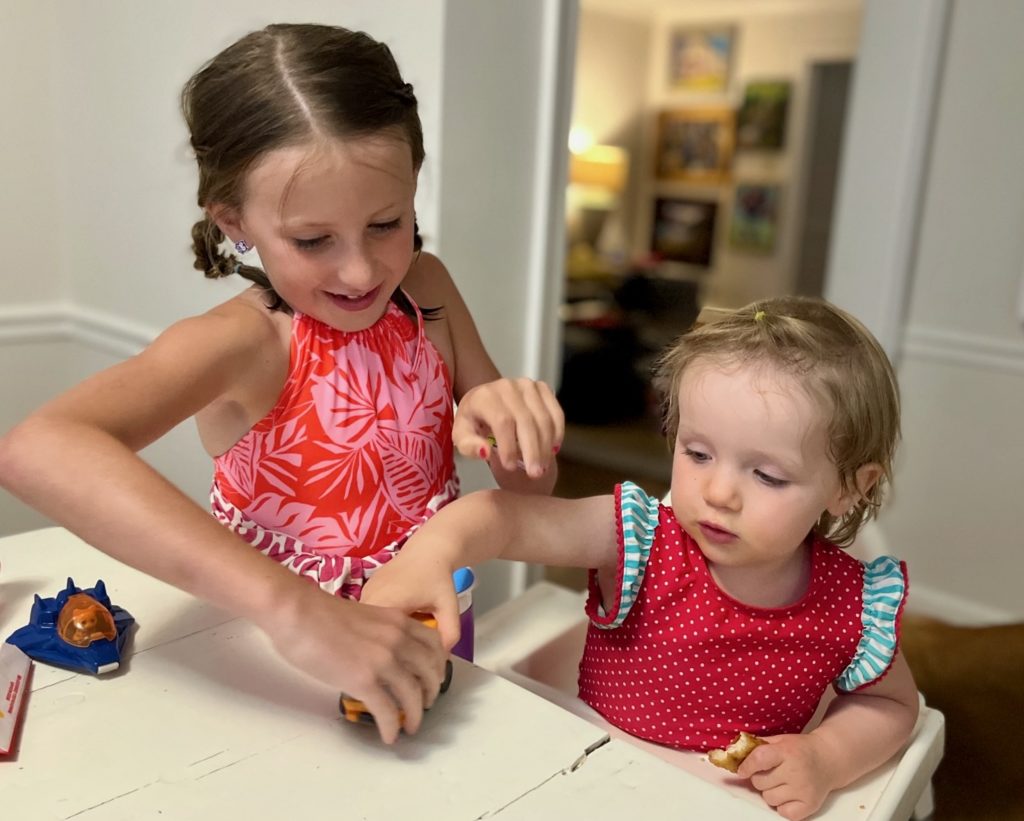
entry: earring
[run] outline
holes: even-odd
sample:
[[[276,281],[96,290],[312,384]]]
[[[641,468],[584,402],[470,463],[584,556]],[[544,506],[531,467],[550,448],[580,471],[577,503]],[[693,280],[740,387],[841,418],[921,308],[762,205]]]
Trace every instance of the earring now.
[[[234,247],[237,253],[244,254],[251,250],[253,246],[247,243],[244,239],[240,239],[234,243]]]

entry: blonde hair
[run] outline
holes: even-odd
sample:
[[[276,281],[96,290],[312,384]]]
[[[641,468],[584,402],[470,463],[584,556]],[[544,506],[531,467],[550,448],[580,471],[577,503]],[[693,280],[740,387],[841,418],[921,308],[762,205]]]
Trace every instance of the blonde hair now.
[[[722,313],[710,323],[695,326],[661,356],[655,368],[655,384],[662,395],[666,436],[673,449],[679,425],[679,390],[683,373],[698,359],[725,365],[765,364],[798,380],[828,419],[829,455],[838,471],[844,492],[856,490],[856,471],[863,465],[876,462],[883,469],[881,478],[841,518],[824,511],[813,531],[841,546],[849,545],[865,522],[877,515],[892,474],[893,459],[900,436],[900,398],[895,373],[886,354],[872,334],[856,318],[823,300],[803,297],[782,297],[753,303],[736,311]]]

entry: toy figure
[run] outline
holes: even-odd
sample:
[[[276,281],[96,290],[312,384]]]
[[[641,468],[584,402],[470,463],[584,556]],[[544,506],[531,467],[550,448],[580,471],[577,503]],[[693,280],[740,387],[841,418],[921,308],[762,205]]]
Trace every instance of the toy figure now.
[[[99,675],[118,669],[129,629],[135,620],[125,609],[111,603],[102,580],[98,580],[94,588],[84,590],[76,586],[69,576],[66,588],[49,599],[36,595],[31,611],[29,623],[12,633],[7,642],[18,647],[27,655],[35,660],[78,671]]]

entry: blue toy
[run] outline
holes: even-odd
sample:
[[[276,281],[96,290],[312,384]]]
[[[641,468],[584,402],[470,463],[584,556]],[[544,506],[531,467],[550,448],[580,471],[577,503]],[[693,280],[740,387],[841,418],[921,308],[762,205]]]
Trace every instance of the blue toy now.
[[[51,598],[35,597],[28,624],[18,629],[8,637],[7,642],[18,647],[27,655],[35,660],[74,670],[98,675],[118,669],[122,650],[135,619],[125,610],[111,603],[102,580],[98,580],[94,588],[84,590],[77,587],[69,576],[66,588]]]

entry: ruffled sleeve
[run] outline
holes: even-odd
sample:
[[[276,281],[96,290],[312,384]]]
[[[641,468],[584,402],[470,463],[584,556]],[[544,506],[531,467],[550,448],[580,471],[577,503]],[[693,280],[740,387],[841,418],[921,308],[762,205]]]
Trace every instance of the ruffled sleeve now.
[[[836,686],[840,691],[852,692],[880,680],[888,670],[896,655],[899,639],[900,621],[908,590],[908,582],[905,564],[891,557],[884,556],[864,564],[862,624],[862,634],[852,661],[836,681]]]
[[[591,621],[600,628],[611,629],[619,627],[625,620],[640,590],[659,518],[659,501],[631,482],[627,481],[616,487],[615,495],[619,556],[618,586],[615,601],[607,613],[602,604],[594,572],[591,576],[591,592],[586,608]]]

